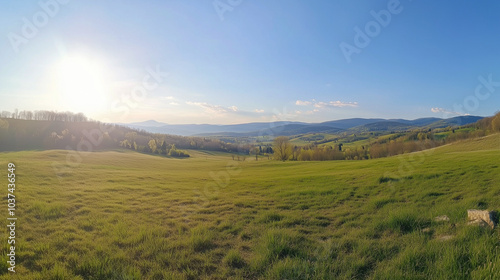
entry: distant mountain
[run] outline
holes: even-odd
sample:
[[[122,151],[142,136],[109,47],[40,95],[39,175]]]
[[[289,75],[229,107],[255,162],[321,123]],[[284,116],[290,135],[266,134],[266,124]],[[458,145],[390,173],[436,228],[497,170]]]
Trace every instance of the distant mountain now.
[[[370,119],[356,118],[352,118],[350,119],[346,119],[331,121],[324,122],[320,123],[320,125],[338,128],[339,129],[348,129],[359,126],[368,124],[383,121],[387,121],[384,119]]]
[[[149,120],[147,121],[134,123],[126,124],[125,125],[133,127],[160,127],[166,125],[166,123],[162,123],[154,120]]]
[[[414,120],[396,119],[391,119],[387,121],[397,122],[413,126],[425,126],[441,120],[443,120],[439,118],[421,118]]]
[[[475,116],[457,116],[459,117],[454,117],[452,118],[439,120],[429,125],[430,128],[440,128],[450,126],[460,126],[469,124],[474,123],[482,119],[483,119],[483,117]]]
[[[149,121],[141,123],[121,124],[132,128],[144,130],[153,133],[161,133],[187,136],[202,135],[200,136],[217,135],[219,136],[224,135],[242,134],[249,133],[254,134],[260,131],[265,131],[270,130],[287,125],[308,125],[307,123],[297,122],[289,122],[283,121],[268,123],[260,122],[230,125],[191,124],[167,124],[154,121]],[[149,124],[156,124],[153,126]]]
[[[256,131],[244,132],[225,132],[198,134],[192,136],[216,136],[235,137],[270,136],[289,136],[301,134],[320,133],[336,133],[344,130],[337,128],[313,124],[304,124],[297,123],[293,124],[289,124],[278,126],[274,126]]]
[[[355,118],[330,121],[319,123],[289,122],[284,121],[267,123],[263,122],[248,123],[231,125],[189,124],[179,125],[167,124],[151,120],[145,122],[126,124],[121,124],[129,127],[143,130],[153,133],[160,133],[187,136],[225,136],[240,137],[247,136],[282,135],[287,136],[300,134],[319,133],[336,133],[349,130],[353,132],[364,131],[401,131],[419,128],[438,128],[450,126],[459,126],[474,123],[484,117],[475,116],[461,116],[447,119],[433,118],[422,118],[413,120],[397,119],[373,119]]]
[[[430,118],[422,118],[414,120],[394,119],[370,123],[352,128],[349,130],[356,131],[401,131],[410,130],[416,128],[422,128],[426,129],[433,128],[442,128],[450,126],[459,126],[474,123],[483,118],[484,117],[472,116],[457,116],[459,117],[448,118],[450,119]]]
[[[413,126],[412,125],[394,121],[382,121],[380,122],[376,122],[353,128],[350,130],[357,131],[397,131],[406,130]]]
[[[279,126],[272,129],[268,129],[261,131],[262,135],[277,135],[288,136],[301,134],[318,133],[336,133],[343,130],[343,129],[333,127],[320,124],[288,124],[283,126]]]

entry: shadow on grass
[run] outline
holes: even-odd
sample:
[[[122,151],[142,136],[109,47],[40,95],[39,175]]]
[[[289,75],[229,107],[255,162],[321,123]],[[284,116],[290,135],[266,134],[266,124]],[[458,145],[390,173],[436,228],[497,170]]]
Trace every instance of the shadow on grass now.
[[[496,227],[497,225],[498,227],[499,219],[499,214],[497,210],[493,210],[492,212],[491,210],[491,217]]]
[[[378,182],[381,183],[392,182],[396,182],[400,180],[399,178],[395,178],[383,176],[381,176],[380,178],[379,176]]]

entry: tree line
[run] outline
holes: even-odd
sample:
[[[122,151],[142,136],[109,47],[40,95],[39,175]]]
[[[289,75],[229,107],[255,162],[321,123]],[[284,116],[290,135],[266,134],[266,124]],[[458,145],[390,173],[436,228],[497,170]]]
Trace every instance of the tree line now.
[[[490,134],[500,132],[500,112],[491,117],[484,118],[473,124],[470,124],[459,128],[453,127],[442,128],[438,129],[416,130],[404,133],[397,133],[388,137],[381,137],[367,145],[345,148],[343,144],[327,145],[320,146],[315,144],[311,144],[299,147],[292,144],[288,137],[282,136],[276,137],[273,142],[274,159],[284,161],[288,160],[309,161],[342,160],[359,160],[379,158],[420,151],[432,148],[456,141],[467,139],[481,137]]]
[[[78,122],[86,122],[90,120],[82,113],[62,112],[48,111],[44,110],[36,111],[18,111],[17,109],[13,112],[3,111],[0,113],[0,117],[6,119],[10,118],[11,119],[27,120],[50,121]]]
[[[145,153],[158,154],[179,157],[186,157],[187,153],[183,150],[187,149],[217,151],[244,154],[248,155],[253,146],[247,143],[228,143],[213,138],[201,137],[191,137],[163,134],[150,133],[143,130],[137,130],[114,124],[108,124],[90,120],[85,115],[68,112],[38,111],[17,111],[13,113],[2,111],[0,121],[0,151],[8,151],[38,149],[78,149],[79,144],[86,140],[86,133],[93,131],[100,131],[100,138],[99,145],[94,146],[93,150],[100,150],[122,148],[126,148]]]
[[[141,146],[137,144],[138,132],[128,132],[125,136],[124,140],[120,141],[119,145],[122,147],[133,150],[151,154],[155,154],[174,157],[191,157],[186,151],[178,150],[175,143],[168,143],[168,139],[166,137],[160,138],[150,138],[146,145]]]

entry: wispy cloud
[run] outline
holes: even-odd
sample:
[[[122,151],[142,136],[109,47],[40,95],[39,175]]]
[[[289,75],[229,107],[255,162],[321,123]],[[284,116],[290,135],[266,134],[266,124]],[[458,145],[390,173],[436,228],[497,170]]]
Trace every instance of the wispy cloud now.
[[[338,107],[336,108],[349,107],[358,107],[358,102],[352,102],[332,101],[325,102],[321,101],[317,101],[313,99],[312,101],[306,101],[298,100],[294,103],[299,106],[309,106],[311,105],[315,107],[320,109],[327,108],[331,108]],[[318,110],[314,111],[312,112],[318,112],[316,111]]]
[[[440,113],[452,115],[462,116],[471,115],[469,114],[468,114],[457,112],[447,110],[443,108],[435,107],[434,107],[430,110],[434,113]]]
[[[206,113],[215,114],[222,114],[230,112],[237,112],[239,108],[235,106],[231,106],[227,108],[222,106],[218,105],[209,104],[204,102],[195,102],[187,101],[186,104],[199,107],[204,109]]]
[[[331,101],[327,102],[318,102],[314,104],[314,107],[318,108],[337,107],[358,107],[358,102],[348,102],[334,101]]]
[[[257,113],[264,113],[264,110],[262,109],[255,109],[254,111]]]

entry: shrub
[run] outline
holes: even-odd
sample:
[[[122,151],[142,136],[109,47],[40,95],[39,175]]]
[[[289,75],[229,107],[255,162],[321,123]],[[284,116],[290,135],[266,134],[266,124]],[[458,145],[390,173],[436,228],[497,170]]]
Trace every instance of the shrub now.
[[[183,151],[174,149],[170,149],[169,154],[169,156],[176,157],[189,157],[191,156],[187,153]]]

